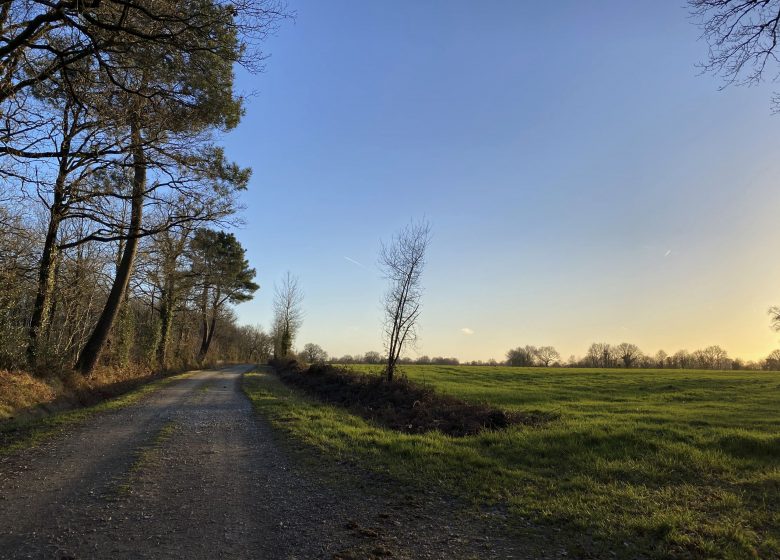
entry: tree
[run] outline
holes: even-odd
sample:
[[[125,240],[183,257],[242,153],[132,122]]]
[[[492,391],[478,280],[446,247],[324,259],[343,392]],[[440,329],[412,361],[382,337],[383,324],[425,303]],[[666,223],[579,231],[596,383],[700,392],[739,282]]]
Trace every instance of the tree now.
[[[201,228],[195,234],[190,244],[191,262],[191,273],[200,292],[199,301],[202,337],[197,361],[202,362],[206,357],[214,335],[218,314],[226,303],[236,303],[251,300],[253,293],[260,288],[253,280],[256,273],[254,269],[250,268],[245,257],[245,250],[233,234]]]
[[[713,345],[704,349],[703,354],[706,356],[706,360],[713,369],[729,369],[731,362],[726,351],[717,345]]]
[[[33,91],[35,98],[40,102],[42,113],[50,112],[53,116],[28,130],[25,149],[10,155],[20,160],[33,160],[33,167],[25,167],[35,180],[24,179],[34,184],[37,197],[46,207],[48,214],[48,224],[38,268],[38,285],[28,333],[27,354],[28,366],[36,366],[39,344],[48,334],[57,266],[61,251],[59,246],[61,225],[73,215],[83,214],[83,208],[96,194],[85,187],[95,172],[104,168],[110,160],[110,156],[121,153],[123,140],[101,125],[99,119],[84,103],[72,95],[73,88],[79,88],[83,94],[89,73],[88,69],[78,68],[66,75],[60,75],[45,84],[39,84]],[[54,161],[54,172],[50,178],[45,172],[46,165],[37,165],[46,158]]]
[[[168,352],[174,320],[178,308],[182,303],[194,280],[192,273],[184,267],[182,262],[193,233],[193,229],[187,226],[164,231],[153,238],[149,250],[151,264],[145,280],[152,286],[152,307],[157,294],[157,310],[159,318],[160,332],[155,353],[157,364],[163,368],[167,367],[168,359]]]
[[[674,367],[682,369],[686,369],[691,367],[692,363],[692,358],[690,354],[687,350],[679,350],[672,356],[671,360]]]
[[[198,157],[192,148],[203,134],[215,129],[227,130],[236,126],[242,112],[241,101],[233,92],[233,65],[240,57],[241,45],[233,21],[236,16],[217,4],[200,5],[206,15],[218,12],[222,16],[203,20],[211,26],[207,31],[191,28],[188,22],[200,19],[200,12],[193,14],[187,23],[153,21],[145,32],[153,34],[160,28],[167,32],[172,28],[192,41],[185,52],[173,44],[131,39],[105,53],[101,60],[100,73],[110,75],[104,82],[113,86],[101,116],[114,124],[118,130],[127,131],[127,166],[133,171],[129,189],[130,219],[118,237],[124,241],[123,251],[106,304],[89,339],[80,354],[75,368],[87,376],[94,369],[120,309],[134,266],[140,238],[144,235],[144,205],[161,183],[154,181],[148,186],[150,169],[159,168],[161,179],[169,185],[178,181],[167,181],[173,168],[184,169],[186,175],[193,173],[215,185],[222,179],[231,182],[248,180],[248,174],[239,172],[236,167],[222,165],[221,151],[208,147],[199,151],[205,157]],[[118,83],[110,79],[112,72],[121,69],[123,80]],[[94,239],[106,239],[105,235],[93,235]],[[217,177],[224,171],[227,176]]]
[[[259,325],[255,326],[246,325],[240,328],[242,338],[246,341],[246,345],[248,352],[248,357],[250,361],[258,363],[263,363],[267,361],[271,354],[273,345],[271,338]]]
[[[709,45],[709,56],[707,62],[702,65],[705,70],[724,79],[726,84],[754,85],[762,81],[766,71],[772,72],[772,80],[777,76],[777,69],[768,70],[767,65],[775,65],[778,61],[777,49],[780,38],[780,0],[689,0],[693,15]]]
[[[383,360],[382,355],[378,352],[374,351],[370,351],[365,353],[362,361],[367,364],[380,364]]]
[[[614,367],[616,358],[615,355],[615,351],[609,343],[593,343],[589,348],[586,360],[591,367],[601,367],[605,368]]]
[[[696,351],[692,353],[690,358],[693,366],[702,369],[727,369],[731,364],[726,351],[718,346],[714,345]]]
[[[454,357],[446,357],[438,356],[431,358],[431,364],[436,365],[459,365],[459,360]]]
[[[304,295],[299,285],[298,278],[294,276],[288,271],[281,284],[277,285],[275,290],[274,309],[275,316],[273,329],[274,337],[274,350],[276,358],[282,358],[290,355],[296,335],[302,324],[303,314],[301,307]]]
[[[550,346],[542,346],[537,349],[536,356],[537,360],[545,367],[549,367],[550,363],[556,361],[560,359],[560,355],[554,347]]]
[[[656,353],[655,360],[656,367],[661,368],[665,368],[667,365],[667,360],[668,356],[664,350],[660,350]]]
[[[770,316],[770,323],[773,330],[780,332],[780,307],[774,306],[769,308],[768,312]]]
[[[10,116],[22,123],[30,123],[32,119],[27,106],[28,91],[59,73],[70,73],[75,65],[86,66],[103,71],[112,83],[128,94],[149,99],[147,91],[134,80],[139,66],[117,61],[117,56],[133,52],[149,56],[149,50],[154,49],[162,54],[162,61],[170,67],[198,63],[209,57],[229,57],[231,65],[236,62],[252,72],[261,68],[263,57],[256,47],[286,14],[283,5],[276,0],[225,0],[220,2],[205,0],[56,0],[9,1],[3,3],[0,16],[0,111],[6,119]],[[228,25],[236,39],[231,41],[217,31]],[[175,94],[186,96],[187,88],[183,87]]]
[[[780,371],[780,349],[776,349],[771,352],[764,361],[762,368],[766,370],[776,371]]]
[[[425,260],[425,255],[431,236],[430,224],[424,221],[410,223],[394,236],[388,244],[382,243],[379,259],[380,268],[389,285],[384,297],[384,336],[387,355],[385,376],[388,381],[392,381],[398,361],[406,345],[415,343],[417,336],[417,322],[421,313],[422,287],[421,281]]]
[[[528,367],[534,365],[538,350],[533,346],[527,345],[524,347],[518,347],[507,352],[507,365],[519,367]]]
[[[618,345],[615,349],[615,356],[622,361],[625,368],[630,368],[641,358],[642,354],[639,348],[634,344],[624,342]]]
[[[319,345],[312,343],[307,343],[302,350],[301,355],[306,363],[322,363],[328,360],[328,354]]]
[[[0,287],[0,351],[0,368],[9,369],[19,367],[23,359],[23,350],[30,305],[34,296],[30,289],[32,280],[30,272],[35,269],[35,253],[34,232],[26,228],[16,209],[7,209],[0,205]]]

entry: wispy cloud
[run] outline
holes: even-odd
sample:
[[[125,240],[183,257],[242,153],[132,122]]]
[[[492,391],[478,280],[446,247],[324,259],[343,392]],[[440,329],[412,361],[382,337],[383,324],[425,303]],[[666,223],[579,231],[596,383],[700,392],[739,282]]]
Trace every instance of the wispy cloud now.
[[[344,259],[362,268],[366,268],[363,264],[347,256],[344,256]]]
[[[471,329],[467,327],[465,327],[460,329],[461,332],[466,335],[473,335],[474,333],[475,332]]]
[[[668,257],[672,254],[672,250],[670,249],[668,250],[667,250],[664,256],[667,257]]]

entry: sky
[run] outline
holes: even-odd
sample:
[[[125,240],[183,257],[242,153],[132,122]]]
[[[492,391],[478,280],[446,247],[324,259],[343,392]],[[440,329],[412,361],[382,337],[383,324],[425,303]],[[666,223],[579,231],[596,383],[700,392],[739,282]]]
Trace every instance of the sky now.
[[[238,73],[238,88],[248,95],[245,119],[223,139],[228,156],[255,171],[243,200],[245,225],[236,232],[262,285],[254,300],[236,307],[240,322],[271,326],[274,286],[288,270],[301,279],[305,318],[295,346],[314,341],[334,356],[382,350],[380,300],[386,286],[376,263],[380,244],[412,219],[427,218],[434,232],[423,277],[425,291],[418,344],[408,355],[453,356],[462,360],[503,359],[508,349],[526,344],[555,346],[564,358],[584,355],[592,342],[633,342],[647,353],[720,345],[733,356],[758,360],[780,345],[780,336],[769,328],[767,308],[780,302],[780,236],[776,222],[780,201],[780,117],[771,114],[772,85],[721,88],[722,82],[698,69],[708,51],[682,0],[520,2],[495,0],[481,3],[446,0],[388,2],[288,0],[296,19],[285,21],[263,47],[268,56],[263,74]]]

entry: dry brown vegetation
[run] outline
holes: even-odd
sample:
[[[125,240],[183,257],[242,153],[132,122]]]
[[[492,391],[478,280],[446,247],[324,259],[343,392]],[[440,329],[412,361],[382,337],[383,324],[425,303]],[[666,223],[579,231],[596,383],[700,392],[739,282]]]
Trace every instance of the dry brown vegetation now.
[[[468,403],[456,397],[437,393],[433,387],[418,384],[402,376],[387,381],[384,376],[356,372],[338,368],[325,364],[314,364],[305,369],[293,360],[274,362],[279,377],[287,384],[294,386],[327,403],[341,406],[362,417],[392,430],[414,434],[436,431],[455,437],[474,435],[484,431],[504,429],[512,425],[522,424],[534,426],[544,424],[552,418],[551,414],[509,412],[484,404]]]
[[[44,377],[35,376],[27,372],[0,370],[0,422],[9,420],[34,418],[55,412],[92,405],[125,393],[144,383],[165,376],[168,372],[154,372],[139,365],[122,368],[101,367],[88,379],[67,369]]]

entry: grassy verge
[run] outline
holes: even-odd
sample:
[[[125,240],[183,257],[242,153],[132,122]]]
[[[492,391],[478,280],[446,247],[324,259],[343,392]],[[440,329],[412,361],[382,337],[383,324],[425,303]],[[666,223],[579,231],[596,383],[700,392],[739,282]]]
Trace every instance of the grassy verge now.
[[[486,402],[511,410],[536,410],[559,413],[561,419],[541,428],[515,427],[508,430],[455,439],[436,433],[408,435],[376,427],[342,409],[310,400],[284,386],[273,375],[254,373],[245,376],[245,389],[259,412],[270,419],[273,425],[337,461],[351,461],[386,476],[407,488],[434,489],[466,498],[476,506],[492,505],[496,510],[507,510],[510,527],[532,541],[546,531],[577,556],[733,558],[780,557],[780,378],[775,374],[752,372],[607,371],[423,366],[407,368],[406,375],[468,400]]]
[[[7,421],[0,424],[0,454],[5,454],[34,445],[60,432],[65,428],[73,426],[84,421],[99,412],[114,410],[136,403],[149,394],[189,374],[185,373],[156,380],[118,397],[104,401],[96,405],[54,414],[36,419]]]

